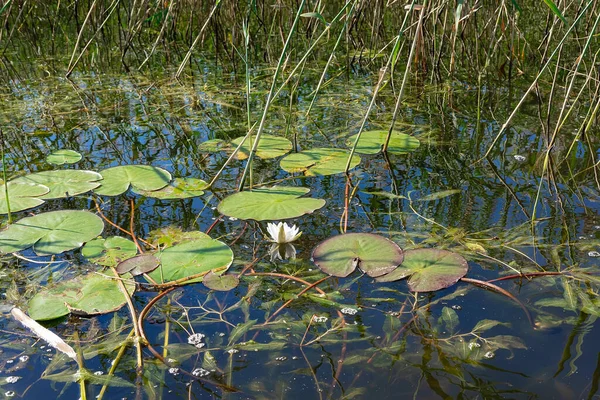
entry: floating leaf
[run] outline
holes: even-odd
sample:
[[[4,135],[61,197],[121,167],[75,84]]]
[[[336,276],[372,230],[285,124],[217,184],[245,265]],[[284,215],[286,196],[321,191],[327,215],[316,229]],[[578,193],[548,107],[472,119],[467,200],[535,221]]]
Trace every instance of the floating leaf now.
[[[80,161],[82,157],[81,154],[73,150],[66,149],[62,149],[53,152],[45,158],[48,163],[57,165],[70,164],[76,163],[76,162]]]
[[[165,227],[151,231],[148,238],[152,245],[163,248],[173,246],[173,245],[193,240],[210,238],[210,236],[200,231],[191,231],[185,232],[177,227]]]
[[[171,179],[171,174],[167,171],[158,167],[143,165],[126,165],[109,168],[101,171],[102,176],[104,179],[101,186],[94,191],[98,194],[108,196],[116,196],[126,192],[131,185],[135,189],[140,190],[153,191],[161,189],[169,183]]]
[[[377,154],[382,150],[388,134],[388,130],[363,131],[356,148],[356,152],[363,154]],[[397,131],[393,131],[388,144],[387,152],[394,154],[404,154],[416,150],[420,145],[419,140],[414,137]],[[348,147],[352,147],[356,140],[356,134],[347,139],[346,144]]]
[[[71,210],[63,210],[44,213],[22,219],[11,225],[0,233],[0,252],[10,253],[24,250],[32,246],[37,255],[48,255],[57,254],[80,247],[86,242],[100,235],[104,227],[102,219],[96,215],[87,211]]]
[[[332,237],[319,244],[313,251],[312,258],[314,263],[327,274],[340,277],[348,276],[357,266],[371,277],[376,277],[387,273],[395,269],[403,260],[403,252],[397,244],[381,236],[368,233],[350,233]]]
[[[404,252],[404,260],[401,266],[388,274],[376,279],[380,282],[388,282],[398,280],[410,276],[408,283],[410,290],[416,292],[426,292],[440,290],[448,287],[454,284],[467,273],[468,267],[467,261],[460,255],[446,250],[434,249],[415,249]]]
[[[137,254],[137,248],[134,242],[125,238],[117,236],[105,238],[97,238],[85,244],[81,251],[83,256],[92,262],[105,266],[114,266],[123,260],[133,257]]]
[[[207,288],[218,291],[228,291],[233,289],[239,285],[239,278],[234,275],[219,275],[214,273],[211,271],[205,275],[202,282]]]
[[[158,282],[166,282],[189,277],[215,270],[218,272],[223,272],[230,266],[233,260],[233,253],[227,245],[220,241],[207,237],[176,245],[156,254],[161,263],[161,267],[149,274],[151,278]],[[187,283],[202,281],[202,277],[191,280]]]
[[[226,146],[226,142],[222,140],[218,139],[212,139],[202,143],[198,146],[198,150],[202,152],[215,152],[221,150]]]
[[[287,138],[270,135],[262,135],[256,152],[256,156],[265,159],[275,158],[288,153],[292,148],[292,144]],[[237,153],[236,157],[241,160],[247,159],[249,156],[251,148],[250,139],[247,139]],[[238,137],[232,141],[233,148],[232,149],[237,147],[244,137]],[[256,139],[252,136],[252,140]]]
[[[55,170],[51,171],[47,171],[30,174],[13,180],[13,182],[23,182],[43,185],[49,187],[49,192],[39,198],[44,199],[55,199],[78,195],[92,190],[100,186],[102,175],[94,171],[80,170]]]
[[[39,206],[45,202],[38,197],[49,193],[49,188],[43,185],[34,183],[9,181],[6,186],[6,190],[8,193],[8,197],[10,204],[10,212],[16,212]],[[5,185],[0,182],[0,214],[8,214],[8,205],[6,199]]]
[[[116,311],[125,304],[125,298],[119,287],[118,281],[93,273],[65,281],[60,282],[53,287],[44,289],[30,300],[28,312],[31,318],[38,320],[51,320],[68,314],[72,312],[78,315],[91,316]],[[134,283],[125,283],[128,293],[133,294],[135,287]]]
[[[301,172],[307,176],[330,175],[344,172],[348,158],[350,154],[349,150],[324,148],[315,148],[286,156],[280,163],[281,168],[290,173],[297,172]],[[359,164],[361,160],[359,156],[356,155],[352,157],[350,168],[354,168]]]
[[[266,220],[280,220],[298,217],[305,214],[311,213],[325,205],[325,200],[321,199],[307,198],[299,197],[308,193],[311,189],[298,187],[280,186],[275,186],[270,188],[262,188],[249,191],[240,192],[229,196],[222,200],[218,207],[219,212],[228,216],[243,219],[250,219],[259,221]]]
[[[193,178],[176,178],[166,186],[161,189],[153,191],[150,191],[133,188],[133,192],[147,197],[157,198],[163,200],[191,198],[201,196],[208,184],[204,180]]]
[[[147,253],[135,256],[120,262],[116,267],[116,271],[121,275],[129,272],[132,276],[136,276],[148,273],[154,270],[160,265],[160,261],[152,254]]]

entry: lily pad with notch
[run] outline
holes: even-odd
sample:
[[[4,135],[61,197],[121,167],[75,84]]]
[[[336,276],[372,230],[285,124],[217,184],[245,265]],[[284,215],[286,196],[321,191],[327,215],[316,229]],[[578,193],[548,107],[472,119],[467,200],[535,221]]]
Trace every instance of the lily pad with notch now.
[[[144,196],[164,200],[169,200],[191,198],[203,195],[208,183],[203,180],[195,178],[176,178],[166,186],[158,190],[151,191],[133,188],[133,192]]]
[[[147,165],[125,165],[106,169],[100,172],[103,178],[102,185],[93,191],[99,195],[112,196],[117,196],[127,191],[131,185],[135,190],[153,191],[161,189],[168,185],[171,179],[171,174],[167,171],[161,168]]]
[[[350,151],[342,149],[324,148],[315,148],[297,153],[291,154],[282,159],[280,163],[281,168],[289,173],[300,172],[307,176],[321,176],[337,174],[345,171],[347,161],[350,155]],[[361,160],[359,156],[353,155],[349,168],[354,168],[359,164]]]
[[[22,219],[10,225],[4,230],[0,232],[0,252],[9,253],[21,251],[33,246],[33,250],[39,255],[53,255],[81,247],[86,242],[91,240],[100,235],[104,228],[103,220],[92,212],[76,210],[63,210],[44,213]]]
[[[362,154],[377,154],[382,151],[386,139],[388,134],[388,130],[362,131],[355,151]],[[403,154],[411,152],[420,147],[420,141],[416,138],[407,134],[396,131],[392,131],[387,150],[389,153],[396,154]],[[348,147],[352,147],[356,140],[357,135],[353,135],[347,139],[346,144]]]
[[[47,194],[50,190],[47,186],[30,182],[21,182],[9,181],[6,185],[6,190],[3,183],[0,180],[0,214],[7,214],[9,203],[10,203],[10,212],[16,212],[36,207],[44,203],[44,201],[38,197]],[[8,203],[7,199],[6,195],[8,195]]]
[[[46,157],[46,161],[51,164],[57,165],[72,164],[79,162],[82,158],[81,154],[73,150],[67,149],[61,149],[53,152]]]
[[[416,292],[427,292],[440,290],[451,286],[467,274],[468,268],[468,263],[461,255],[447,250],[425,248],[421,249],[408,250],[404,254],[404,260],[401,266],[386,275],[377,278],[377,282],[391,282],[409,277],[408,284],[410,290]]]
[[[45,288],[30,300],[28,312],[31,318],[38,320],[51,320],[73,313],[77,315],[88,316],[103,314],[115,311],[122,307],[126,301],[117,281],[113,279],[94,273],[90,273],[73,279],[60,282],[54,286]],[[125,286],[129,295],[133,294],[135,287],[134,283],[125,282]]]
[[[202,283],[208,288],[217,291],[228,291],[233,289],[239,285],[239,279],[236,275],[226,274],[222,275],[216,274],[211,271],[204,276]]]
[[[105,239],[103,238],[97,238],[85,244],[81,251],[82,255],[90,261],[105,266],[114,266],[124,260],[131,258],[137,254],[137,248],[134,242],[128,239],[118,236],[113,236]]]
[[[281,220],[298,217],[307,214],[311,213],[325,205],[325,200],[320,199],[300,197],[311,191],[307,188],[286,186],[275,186],[268,188],[260,188],[249,191],[238,192],[223,199],[218,206],[218,211],[225,215],[241,219],[250,219],[258,221],[269,220]]]
[[[233,261],[233,252],[225,243],[209,237],[206,237],[181,243],[154,254],[161,261],[161,266],[148,275],[157,282],[169,282],[181,279],[192,278],[185,283],[199,282],[202,281],[203,276],[210,271],[224,273]]]
[[[49,188],[49,192],[39,197],[42,199],[55,199],[78,195],[88,192],[100,186],[103,175],[93,171],[68,169],[70,170],[54,170],[34,173],[14,179],[12,182],[17,183],[25,182],[47,186]]]
[[[122,261],[116,266],[116,271],[121,275],[129,272],[132,276],[138,276],[147,273],[149,273],[156,269],[160,264],[160,260],[152,254],[146,253],[144,254],[140,254]]]
[[[275,158],[289,153],[292,149],[292,144],[287,138],[265,134],[261,136],[260,141],[256,150],[256,156],[263,159]],[[246,139],[246,140],[239,150],[236,156],[240,161],[248,158],[251,150],[250,139]],[[231,150],[234,150],[242,141],[245,137],[238,137],[231,142],[232,146]],[[255,136],[253,136],[251,140],[255,141]]]
[[[404,258],[402,249],[397,244],[386,238],[375,234],[367,233],[348,233],[332,237],[320,243],[313,251],[312,260],[322,271],[330,275],[340,277],[346,277],[358,267],[368,275],[374,277],[383,275],[393,270],[402,263]]]

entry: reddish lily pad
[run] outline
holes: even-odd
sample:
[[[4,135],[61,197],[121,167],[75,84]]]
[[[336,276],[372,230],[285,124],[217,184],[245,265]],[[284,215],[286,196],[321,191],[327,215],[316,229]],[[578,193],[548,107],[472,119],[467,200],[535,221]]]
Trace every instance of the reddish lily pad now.
[[[399,280],[409,277],[408,285],[410,290],[416,292],[427,292],[440,290],[451,286],[467,274],[468,268],[468,263],[461,255],[446,250],[436,249],[417,249],[404,252],[404,260],[401,266],[386,275],[377,278],[377,282],[387,282]]]
[[[136,276],[151,272],[160,266],[160,262],[154,255],[146,253],[148,254],[141,254],[130,258],[119,263],[116,267],[116,271],[120,274],[131,273],[131,275]]]
[[[312,254],[313,262],[323,271],[331,276],[345,277],[354,271],[357,266],[369,276],[374,277],[383,275],[395,269],[403,260],[403,251],[397,244],[381,236],[368,233],[350,233],[332,237],[319,244]]]

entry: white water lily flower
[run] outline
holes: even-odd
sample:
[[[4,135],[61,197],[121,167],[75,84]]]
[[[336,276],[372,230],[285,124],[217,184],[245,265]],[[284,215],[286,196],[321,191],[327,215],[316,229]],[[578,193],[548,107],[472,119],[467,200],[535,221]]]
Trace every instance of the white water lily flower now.
[[[267,230],[271,237],[270,240],[271,241],[278,244],[290,243],[296,240],[300,237],[302,233],[296,225],[289,226],[288,224],[283,222],[279,222],[278,224],[272,223],[268,223]]]

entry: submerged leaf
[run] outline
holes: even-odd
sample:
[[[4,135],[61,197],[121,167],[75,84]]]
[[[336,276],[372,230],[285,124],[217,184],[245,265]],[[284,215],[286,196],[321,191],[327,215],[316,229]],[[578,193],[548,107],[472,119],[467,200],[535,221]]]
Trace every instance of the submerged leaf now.
[[[281,186],[275,186],[270,188],[263,188],[240,192],[231,195],[222,200],[218,207],[219,212],[228,216],[243,219],[251,219],[259,221],[266,220],[280,220],[298,217],[307,213],[311,213],[325,205],[325,200],[310,198],[301,198],[300,196],[307,194],[310,190],[306,188]]]
[[[37,255],[51,255],[78,248],[88,241],[101,234],[104,227],[102,219],[96,215],[87,211],[69,210],[63,210],[44,213],[22,219],[11,225],[0,233],[0,252],[9,253],[21,251],[32,246]]]
[[[313,261],[322,271],[333,276],[344,277],[352,273],[357,266],[371,277],[376,277],[388,273],[403,262],[403,253],[400,247],[390,240],[378,235],[367,233],[350,233],[332,237],[319,244],[314,250],[312,256]]]
[[[291,154],[282,159],[280,163],[281,168],[289,173],[300,172],[307,176],[320,176],[336,174],[344,172],[350,154],[349,150],[326,148],[315,148],[297,153]],[[361,161],[360,156],[354,155],[350,164],[350,168],[355,168]]]
[[[454,284],[467,273],[468,267],[467,261],[460,255],[446,250],[434,249],[417,249],[405,251],[402,265],[386,275],[377,278],[377,282],[388,282],[402,279],[410,275],[408,284],[411,291],[422,292],[437,291],[448,287]]]
[[[171,179],[171,174],[167,171],[161,168],[147,165],[126,165],[124,166],[119,166],[106,169],[100,172],[103,178],[102,185],[93,191],[99,195],[112,196],[117,196],[127,191],[130,185],[139,190],[153,191],[161,189],[167,185]]]

